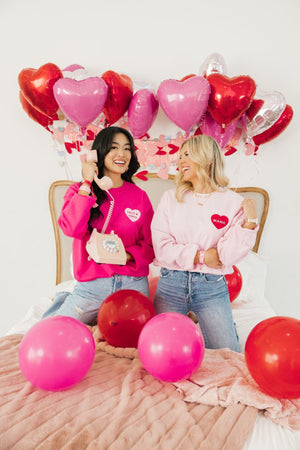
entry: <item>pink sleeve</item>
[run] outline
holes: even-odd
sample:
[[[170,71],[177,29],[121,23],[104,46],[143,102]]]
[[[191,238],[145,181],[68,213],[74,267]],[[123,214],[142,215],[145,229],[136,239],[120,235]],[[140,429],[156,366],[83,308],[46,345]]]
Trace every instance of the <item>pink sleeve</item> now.
[[[71,237],[81,239],[88,231],[88,223],[90,216],[90,210],[95,203],[96,199],[94,197],[81,195],[78,194],[79,187],[78,183],[70,186],[66,193],[64,197],[64,202],[62,210],[58,220],[58,223],[64,234]]]
[[[242,209],[240,209],[234,218],[230,227],[226,232],[222,238],[218,241],[217,248],[220,260],[226,266],[230,266],[237,263],[245,257],[252,248],[254,246],[258,229],[258,226],[254,229],[241,228],[244,222],[244,214]]]
[[[125,250],[133,256],[133,260],[131,260],[126,264],[133,267],[137,270],[141,267],[151,264],[154,258],[154,253],[152,244],[151,231],[150,227],[153,216],[153,208],[151,203],[146,193],[145,193],[143,197],[143,220],[142,225],[140,229],[138,238],[136,244],[128,247],[127,246]]]
[[[169,202],[168,193],[166,192],[161,199],[156,211],[155,212],[151,227],[152,231],[152,237],[155,256],[158,262],[161,266],[178,268],[178,270],[190,270],[194,268],[194,260],[198,247],[196,244],[178,244],[170,231],[169,216],[168,212],[169,208]]]

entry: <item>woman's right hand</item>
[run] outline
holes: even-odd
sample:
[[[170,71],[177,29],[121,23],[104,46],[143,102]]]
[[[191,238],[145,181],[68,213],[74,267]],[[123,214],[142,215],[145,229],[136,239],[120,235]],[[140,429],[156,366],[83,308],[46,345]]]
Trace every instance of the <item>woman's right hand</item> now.
[[[97,176],[98,174],[98,168],[95,162],[83,162],[82,165],[82,176],[83,180],[87,180],[91,182],[93,182],[95,173]]]
[[[204,256],[204,263],[209,267],[217,269],[221,268],[223,265],[219,258],[218,252],[216,248],[211,248],[207,250],[206,249]]]
[[[216,248],[211,248],[207,250],[206,250],[204,254],[204,264],[208,266],[209,267],[217,269],[221,268],[223,265],[219,258],[218,252]],[[194,260],[194,264],[199,264],[199,258],[200,252],[199,249],[196,253]]]

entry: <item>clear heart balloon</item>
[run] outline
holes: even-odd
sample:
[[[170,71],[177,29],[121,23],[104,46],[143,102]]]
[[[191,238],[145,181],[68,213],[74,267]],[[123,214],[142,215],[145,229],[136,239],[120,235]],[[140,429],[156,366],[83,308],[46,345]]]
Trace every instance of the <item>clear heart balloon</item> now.
[[[222,55],[218,53],[212,53],[206,58],[200,67],[199,71],[199,75],[202,76],[207,76],[213,73],[219,73],[225,75],[227,74],[227,70],[225,61]]]
[[[247,133],[250,138],[262,133],[269,128],[278,120],[285,108],[286,104],[285,97],[280,92],[274,91],[265,91],[258,89],[255,94],[255,98],[263,100],[263,104],[259,110],[255,114],[251,121],[248,121],[247,126]]]

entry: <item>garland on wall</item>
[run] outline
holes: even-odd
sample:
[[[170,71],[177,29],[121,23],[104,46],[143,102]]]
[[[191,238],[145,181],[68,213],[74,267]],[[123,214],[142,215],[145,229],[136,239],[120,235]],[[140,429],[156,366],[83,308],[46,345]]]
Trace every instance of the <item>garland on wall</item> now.
[[[133,135],[141,168],[137,175],[144,180],[148,172],[155,173],[162,178],[167,178],[169,174],[176,173],[177,153],[180,146],[188,137],[199,134],[206,134],[215,138],[223,150],[225,156],[231,155],[238,151],[243,151],[247,156],[256,155],[259,147],[275,138],[284,131],[292,119],[293,110],[280,92],[261,90],[250,76],[240,75],[229,79],[224,58],[218,53],[210,54],[200,67],[199,74],[190,74],[180,80],[168,79],[161,82],[156,93],[149,85],[137,85],[129,76],[108,70],[101,77],[91,76],[83,66],[76,64],[71,65],[62,70],[54,63],[46,63],[37,69],[27,68],[20,72],[18,78],[20,88],[19,95],[21,105],[30,118],[44,127],[51,134],[59,155],[64,158],[74,152],[84,152],[89,151],[96,135],[103,128],[116,124],[129,130]],[[171,123],[176,125],[178,129],[174,137],[162,134],[157,137],[150,136],[149,131],[155,122],[160,107]]]

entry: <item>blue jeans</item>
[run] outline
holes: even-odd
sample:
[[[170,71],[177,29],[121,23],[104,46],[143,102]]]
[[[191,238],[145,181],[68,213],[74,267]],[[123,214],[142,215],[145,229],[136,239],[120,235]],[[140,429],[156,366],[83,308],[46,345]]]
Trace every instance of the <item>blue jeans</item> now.
[[[134,277],[130,276],[114,275],[113,277],[105,278],[100,278],[85,282],[77,282],[72,293],[63,291],[56,294],[53,303],[49,309],[43,314],[42,318],[59,315],[72,317],[86,324],[96,324],[98,311],[104,300],[111,294],[122,289],[132,289],[140,292],[149,297],[148,277]]]
[[[238,337],[233,319],[228,290],[225,277],[221,275],[207,274],[194,272],[171,270],[162,267],[154,301],[154,306],[157,314],[167,312],[177,312],[186,315],[190,310],[196,314],[205,343],[205,347],[210,349],[227,348],[239,352],[240,350]]]

